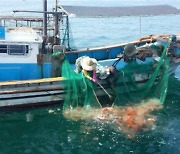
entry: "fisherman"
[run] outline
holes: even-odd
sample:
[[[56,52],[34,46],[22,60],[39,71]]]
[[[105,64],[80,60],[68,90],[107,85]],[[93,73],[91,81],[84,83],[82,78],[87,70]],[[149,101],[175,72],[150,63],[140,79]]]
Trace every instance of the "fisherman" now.
[[[53,47],[52,62],[53,67],[51,68],[53,69],[52,72],[52,76],[54,77],[58,77],[62,75],[62,64],[65,58],[65,54],[64,53],[66,49],[66,47],[62,45],[61,46],[57,45],[54,45]]]
[[[103,66],[98,63],[96,59],[88,57],[89,56],[82,56],[76,60],[75,67],[75,72],[78,73],[83,72],[84,75],[90,80],[94,82],[98,82],[98,78],[100,80],[105,80],[110,87],[112,86],[112,84],[116,83],[119,77],[118,76],[116,70],[114,66]]]
[[[127,44],[124,48],[123,57],[125,62],[129,62],[133,60],[134,58],[135,60],[135,56],[137,52],[135,45],[131,43]]]
[[[81,65],[82,67],[82,71],[86,78],[88,78],[90,81],[97,82],[96,71],[97,64],[97,60],[93,58],[87,57],[86,57],[82,59]]]
[[[97,78],[98,76],[99,78],[100,79],[104,79],[108,82],[107,83],[109,86],[114,92],[113,94],[116,94],[115,88],[114,87],[111,83],[109,79],[114,71],[115,73],[113,66],[106,67],[108,66],[102,67],[104,66],[99,65],[96,59],[85,56],[86,57],[82,57],[79,59],[77,59],[76,64],[76,71],[81,72],[85,75],[84,76],[94,83],[95,83],[106,93],[110,100],[112,100],[112,97],[107,91],[100,83]],[[97,98],[97,97],[93,88],[93,86],[92,84],[88,84],[87,88],[88,90],[93,92],[96,99],[99,105],[102,107],[101,104]]]

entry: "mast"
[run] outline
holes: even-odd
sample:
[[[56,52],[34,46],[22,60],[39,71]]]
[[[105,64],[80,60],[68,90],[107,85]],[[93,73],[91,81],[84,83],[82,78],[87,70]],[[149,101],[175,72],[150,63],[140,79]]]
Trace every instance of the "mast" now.
[[[54,22],[54,44],[56,45],[60,44],[59,40],[60,36],[58,35],[60,35],[59,30],[59,14],[57,12],[58,5],[58,1],[56,0],[55,9],[55,13],[53,14]]]
[[[47,10],[47,0],[43,0],[43,13],[44,11],[43,16],[43,35],[46,36],[47,36],[47,12],[46,14]]]

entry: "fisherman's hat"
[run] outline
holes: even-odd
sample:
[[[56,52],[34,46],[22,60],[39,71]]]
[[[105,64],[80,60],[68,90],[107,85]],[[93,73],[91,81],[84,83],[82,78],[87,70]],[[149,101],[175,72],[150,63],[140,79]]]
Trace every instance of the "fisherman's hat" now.
[[[131,43],[127,44],[124,48],[124,54],[128,57],[130,57],[137,53],[136,49],[134,44]]]
[[[87,57],[85,57],[82,61],[81,65],[84,70],[91,71],[96,69],[97,64],[97,60],[93,58]]]

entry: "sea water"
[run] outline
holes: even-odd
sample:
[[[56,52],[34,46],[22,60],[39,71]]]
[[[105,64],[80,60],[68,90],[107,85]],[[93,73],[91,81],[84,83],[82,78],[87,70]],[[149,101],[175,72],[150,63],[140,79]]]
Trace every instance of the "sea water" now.
[[[116,17],[111,18],[113,17],[85,18],[70,18],[70,32],[72,44],[72,47],[79,48],[86,48],[99,46],[116,44],[135,40],[141,37],[144,37],[149,35],[170,34],[178,34],[179,32],[180,15],[162,15],[160,16],[140,16],[134,17],[135,16]]]
[[[68,153],[72,154],[97,153],[103,153],[107,154],[112,153],[122,154],[131,153],[143,153],[141,154],[150,153],[173,153],[175,154],[180,152],[180,132],[179,128],[180,118],[180,106],[179,102],[180,98],[179,90],[180,84],[176,79],[170,77],[168,94],[164,106],[164,108],[156,113],[157,119],[156,125],[150,129],[144,132],[138,132],[135,137],[131,138],[127,137],[121,130],[117,130],[112,124],[88,121],[67,119],[63,116],[62,105],[32,109],[15,111],[5,112],[0,112],[0,153],[4,154],[15,153]]]
[[[169,86],[167,95],[163,110],[162,110],[157,113],[158,121],[155,127],[145,132],[140,132],[133,138],[128,138],[122,133],[113,129],[111,125],[104,123],[93,123],[90,121],[76,121],[68,120],[63,116],[62,105],[24,110],[0,112],[0,154],[23,153],[67,153],[71,154],[98,153],[115,153],[119,154],[136,153],[155,153],[164,154],[168,153],[175,154],[180,153],[180,105],[180,82],[175,78],[179,78],[179,70],[176,70],[176,72],[169,80]],[[166,16],[149,16],[143,17],[95,18],[70,18],[71,33],[74,43],[74,47],[79,48],[84,48],[130,41],[147,35],[164,33],[173,34],[179,33],[180,17],[179,15],[170,15]]]

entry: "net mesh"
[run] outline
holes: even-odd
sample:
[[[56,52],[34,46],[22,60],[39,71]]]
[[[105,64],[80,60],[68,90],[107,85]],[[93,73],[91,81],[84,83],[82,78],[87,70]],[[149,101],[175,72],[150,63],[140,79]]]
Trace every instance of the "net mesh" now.
[[[66,60],[64,60],[62,67],[62,76],[67,80],[64,80],[64,83],[63,83],[67,93],[66,94],[64,103],[63,108],[64,110],[70,108],[70,109],[75,108],[80,106],[86,108],[92,107],[95,108],[100,108],[101,106],[94,89],[95,89],[96,85],[94,84],[86,78],[84,76],[82,73],[76,73],[72,70],[70,65],[68,61]]]
[[[164,103],[166,95],[168,84],[168,77],[169,59],[167,56],[167,52],[169,44],[171,40],[169,39],[164,49],[161,53],[159,61],[155,61],[148,63],[139,63],[135,60],[127,63],[125,67],[117,72],[119,77],[118,81],[112,85],[114,88],[107,87],[105,91],[96,83],[92,82],[85,77],[84,77],[83,73],[76,73],[72,70],[68,60],[65,59],[62,65],[62,76],[67,80],[64,80],[64,86],[67,92],[66,93],[65,99],[63,107],[64,110],[74,108],[80,107],[87,108],[91,107],[92,108],[101,108],[106,101],[109,100],[113,106],[120,106],[129,104],[137,102],[141,102],[148,99],[155,98],[159,99],[162,104]],[[107,93],[111,94],[112,98],[110,100]],[[105,95],[101,98],[99,97],[100,93]],[[106,87],[106,85],[103,86]]]

